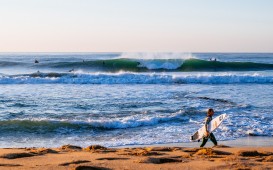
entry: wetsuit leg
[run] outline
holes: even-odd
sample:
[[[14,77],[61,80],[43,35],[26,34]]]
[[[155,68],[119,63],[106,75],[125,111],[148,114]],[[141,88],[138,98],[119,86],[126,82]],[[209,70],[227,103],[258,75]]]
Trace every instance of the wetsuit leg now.
[[[210,133],[210,140],[215,144],[213,145],[217,145],[217,142],[215,137],[213,133]]]
[[[207,143],[208,139],[209,138],[203,137],[202,144],[199,146],[202,147]]]

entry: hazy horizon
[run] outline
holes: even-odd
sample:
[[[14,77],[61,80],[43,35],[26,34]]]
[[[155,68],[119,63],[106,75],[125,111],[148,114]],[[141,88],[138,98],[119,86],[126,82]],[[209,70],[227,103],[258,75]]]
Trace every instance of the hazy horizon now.
[[[130,1],[122,0],[111,1],[103,0],[60,0],[56,1],[50,0],[45,1],[37,0],[0,0],[0,53],[78,53],[101,52],[163,52],[210,53],[273,53],[273,10],[272,12],[273,1],[267,0],[260,1],[254,0],[233,0],[227,1],[209,0],[205,1],[199,0],[194,1],[174,0],[167,1],[161,0],[134,0]]]

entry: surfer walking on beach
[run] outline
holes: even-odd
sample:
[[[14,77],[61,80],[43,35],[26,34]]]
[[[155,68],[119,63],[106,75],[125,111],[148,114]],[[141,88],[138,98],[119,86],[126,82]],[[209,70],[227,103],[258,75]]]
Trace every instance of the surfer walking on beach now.
[[[210,122],[211,122],[212,118],[212,117],[214,114],[214,110],[211,108],[209,108],[207,112],[207,116],[205,120],[205,127],[206,131],[202,141],[202,144],[199,146],[202,147],[207,143],[208,139],[209,139],[213,142],[216,147],[217,143],[215,136],[214,137],[213,133],[209,133],[208,127]]]

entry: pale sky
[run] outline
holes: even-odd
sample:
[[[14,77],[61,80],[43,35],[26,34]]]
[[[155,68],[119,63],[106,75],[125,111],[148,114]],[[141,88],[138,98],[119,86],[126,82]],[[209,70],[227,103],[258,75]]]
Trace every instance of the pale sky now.
[[[273,52],[273,0],[0,0],[0,52]]]

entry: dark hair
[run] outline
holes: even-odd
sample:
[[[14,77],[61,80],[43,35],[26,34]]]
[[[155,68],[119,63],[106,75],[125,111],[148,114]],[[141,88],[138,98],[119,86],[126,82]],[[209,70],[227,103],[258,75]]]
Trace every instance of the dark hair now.
[[[211,108],[209,108],[207,112],[208,115],[210,113],[213,112],[215,111]]]

